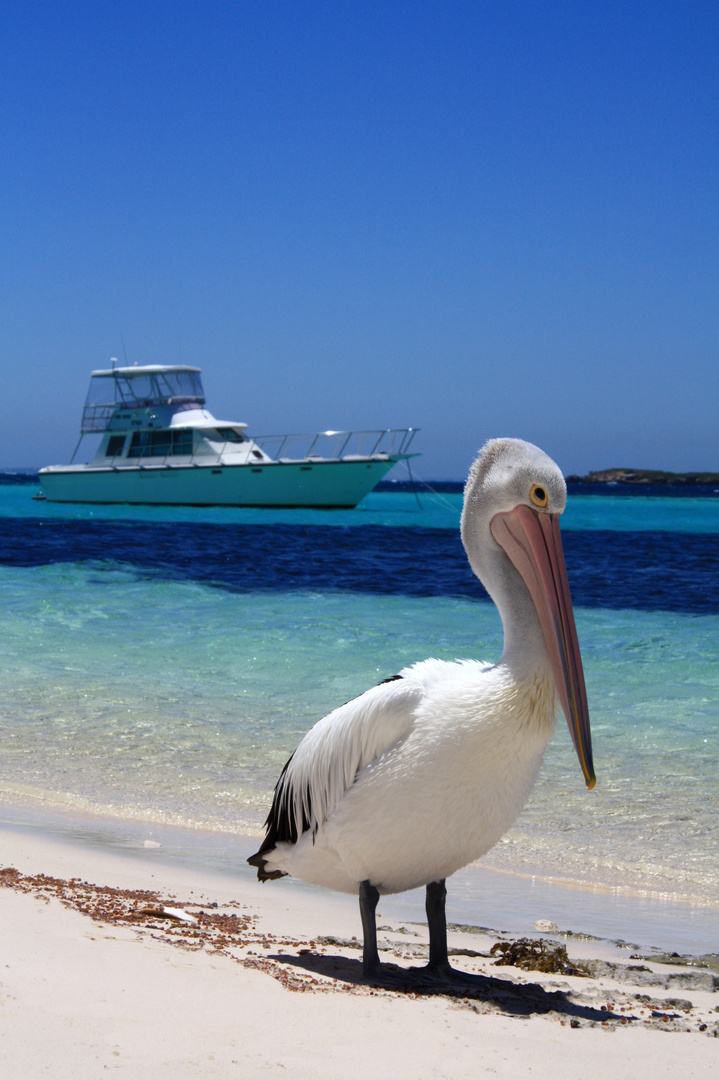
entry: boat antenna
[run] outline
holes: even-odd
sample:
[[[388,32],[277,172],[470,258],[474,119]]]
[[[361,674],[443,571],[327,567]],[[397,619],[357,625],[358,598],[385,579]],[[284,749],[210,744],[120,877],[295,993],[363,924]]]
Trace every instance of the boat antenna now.
[[[124,340],[124,336],[121,332],[121,339],[123,350],[124,357],[125,361],[125,366],[129,366],[126,349]]]

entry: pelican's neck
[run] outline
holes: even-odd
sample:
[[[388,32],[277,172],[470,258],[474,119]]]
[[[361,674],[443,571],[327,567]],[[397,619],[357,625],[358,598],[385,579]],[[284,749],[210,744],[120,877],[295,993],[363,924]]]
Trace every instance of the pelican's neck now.
[[[538,614],[531,596],[520,575],[503,552],[497,554],[491,574],[485,576],[485,584],[497,607],[502,620],[504,632],[504,647],[499,663],[509,668],[519,678],[549,677],[553,684],[554,679],[550,660]]]
[[[550,661],[538,616],[528,592],[526,592],[526,602],[519,602],[519,597],[513,597],[511,603],[500,608],[504,631],[504,646],[500,662],[513,670],[516,674],[528,677],[539,675],[553,678]]]

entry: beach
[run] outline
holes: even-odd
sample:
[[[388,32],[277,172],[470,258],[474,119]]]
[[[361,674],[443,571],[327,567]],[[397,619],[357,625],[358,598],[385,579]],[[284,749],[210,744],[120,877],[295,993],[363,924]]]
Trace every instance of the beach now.
[[[533,972],[494,964],[500,952],[486,955],[504,936],[451,931],[454,965],[486,977],[486,986],[473,996],[403,993],[371,985],[361,975],[355,900],[285,882],[263,887],[247,879],[152,860],[152,850],[134,856],[60,841],[43,833],[8,829],[2,832],[2,885],[0,900],[3,1017],[0,1058],[4,1076],[94,1078],[107,1072],[126,1077],[224,1077],[383,1078],[556,1077],[602,1078],[614,1074],[640,1077],[707,1077],[716,1066],[719,1028],[719,975],[706,969],[638,961],[607,941],[566,939],[570,963],[590,958],[606,964],[593,976]],[[388,916],[380,902],[380,945],[382,962],[421,965],[426,926]]]

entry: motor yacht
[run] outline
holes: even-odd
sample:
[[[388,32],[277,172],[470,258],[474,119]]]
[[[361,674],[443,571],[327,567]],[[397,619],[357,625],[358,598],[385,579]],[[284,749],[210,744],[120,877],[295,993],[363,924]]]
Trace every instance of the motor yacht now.
[[[217,420],[206,408],[200,368],[184,365],[116,366],[114,361],[111,368],[93,371],[82,415],[80,438],[68,465],[49,465],[38,472],[45,498],[53,502],[348,508],[355,507],[398,461],[416,456],[408,451],[417,430],[411,428],[368,431],[328,431],[301,435],[249,436],[245,422]],[[74,462],[87,436],[101,437],[93,458],[82,465]]]

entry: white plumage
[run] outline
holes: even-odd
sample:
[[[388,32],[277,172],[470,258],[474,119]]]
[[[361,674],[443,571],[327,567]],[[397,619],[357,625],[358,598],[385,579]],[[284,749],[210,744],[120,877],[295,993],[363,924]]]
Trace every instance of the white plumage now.
[[[365,935],[365,968],[372,973],[379,965],[373,934],[375,896],[425,885],[435,890],[430,914],[431,968],[448,974],[444,936],[444,878],[488,851],[515,821],[530,792],[555,725],[555,699],[558,691],[589,787],[594,783],[586,699],[557,522],[566,502],[566,488],[559,468],[539,449],[516,439],[489,441],[473,466],[465,489],[461,534],[471,565],[497,604],[505,627],[505,648],[498,664],[430,659],[409,667],[321,719],[303,739],[279,779],[263,845],[251,860],[262,880],[287,874],[337,890],[360,893]]]

